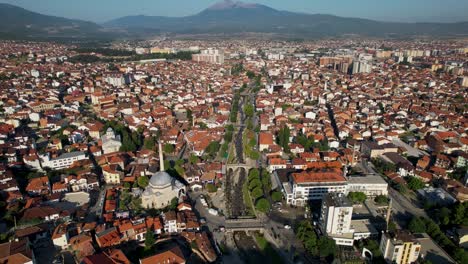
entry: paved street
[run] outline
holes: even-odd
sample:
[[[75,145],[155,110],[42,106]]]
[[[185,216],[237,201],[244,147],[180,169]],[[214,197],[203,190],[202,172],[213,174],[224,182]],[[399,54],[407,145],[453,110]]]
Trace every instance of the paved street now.
[[[393,188],[389,187],[389,196],[392,200],[392,215],[395,222],[401,227],[406,227],[410,219],[414,216],[419,216],[428,217],[424,210],[413,203],[408,198],[401,194]],[[367,173],[378,175],[381,175],[374,169],[373,165],[362,159],[360,165],[364,170]]]

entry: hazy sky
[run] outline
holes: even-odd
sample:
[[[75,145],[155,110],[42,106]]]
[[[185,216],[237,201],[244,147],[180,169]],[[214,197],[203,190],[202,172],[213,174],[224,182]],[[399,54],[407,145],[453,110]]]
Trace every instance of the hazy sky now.
[[[367,18],[388,21],[419,22],[424,21],[443,22],[468,21],[468,0],[262,0],[248,0],[247,2],[257,2],[281,10],[295,11],[300,12],[330,14],[341,16]],[[14,4],[33,11],[45,14],[88,20],[98,22],[104,22],[118,17],[130,15],[141,15],[182,16],[194,14],[219,1],[213,0],[0,0],[0,2]]]

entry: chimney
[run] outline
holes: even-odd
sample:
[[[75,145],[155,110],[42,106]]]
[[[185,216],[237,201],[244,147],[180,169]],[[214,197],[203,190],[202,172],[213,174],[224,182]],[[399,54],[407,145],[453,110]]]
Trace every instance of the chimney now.
[[[159,152],[160,166],[160,171],[164,171],[164,162],[162,148],[161,141],[158,141]]]

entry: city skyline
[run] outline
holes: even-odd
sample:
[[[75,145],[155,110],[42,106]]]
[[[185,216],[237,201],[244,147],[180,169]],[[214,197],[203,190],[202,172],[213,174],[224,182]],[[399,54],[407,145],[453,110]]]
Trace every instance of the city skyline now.
[[[462,2],[454,0],[441,1],[429,0],[416,0],[409,2],[400,0],[382,3],[369,0],[362,0],[358,2],[338,0],[328,1],[315,1],[295,0],[286,2],[277,0],[268,1],[243,1],[245,2],[261,4],[280,10],[313,14],[327,14],[346,17],[364,18],[381,21],[404,22],[456,22],[468,20],[465,15],[468,11],[468,2]],[[86,20],[101,23],[124,16],[136,15],[179,17],[193,15],[220,1],[209,0],[191,1],[183,0],[167,2],[158,0],[154,1],[142,0],[129,2],[120,0],[112,0],[94,1],[86,0],[75,2],[52,0],[35,1],[29,0],[1,0],[0,3],[7,3],[19,6],[26,9],[48,15],[61,16],[68,18]]]

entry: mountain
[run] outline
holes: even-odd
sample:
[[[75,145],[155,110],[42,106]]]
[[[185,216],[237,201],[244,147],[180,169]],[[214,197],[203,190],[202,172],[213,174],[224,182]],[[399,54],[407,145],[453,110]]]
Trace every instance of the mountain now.
[[[60,17],[50,16],[37,13],[9,4],[0,3],[0,38],[45,38],[49,37],[66,38],[100,37],[106,36],[106,34],[101,26],[94,23],[85,21],[68,19]]]
[[[194,15],[182,17],[144,16],[127,16],[104,23],[104,27],[123,28],[131,30],[156,30],[162,32],[185,33],[189,34],[206,33],[241,33],[245,32],[274,33],[306,37],[315,37],[338,36],[353,34],[365,36],[403,36],[422,35],[443,36],[468,35],[468,22],[452,23],[404,23],[375,21],[366,19],[341,17],[331,15],[298,13],[277,10],[264,5],[230,1],[222,1]]]

